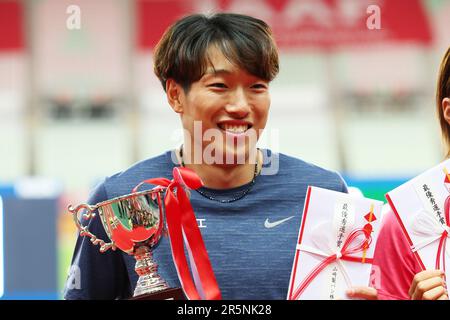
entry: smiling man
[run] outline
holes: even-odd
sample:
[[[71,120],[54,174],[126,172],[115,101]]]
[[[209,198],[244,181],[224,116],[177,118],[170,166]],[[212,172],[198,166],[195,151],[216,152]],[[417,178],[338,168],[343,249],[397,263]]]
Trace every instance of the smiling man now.
[[[191,200],[223,299],[286,299],[290,276],[306,192],[308,185],[346,192],[346,185],[339,175],[293,157],[256,148],[256,144],[267,122],[270,104],[269,85],[279,71],[278,52],[270,29],[265,22],[248,16],[222,13],[210,16],[192,15],[177,21],[166,31],[155,50],[154,69],[165,91],[169,105],[179,115],[184,132],[184,144],[179,148],[140,162],[123,171],[105,179],[93,192],[89,200],[91,204],[129,193],[142,180],[157,177],[171,177],[173,166],[185,166],[195,171],[202,179],[204,187],[191,192]],[[85,238],[79,236],[72,263],[78,267],[81,283],[80,287],[71,286],[71,275],[65,294],[66,299],[109,299],[130,297],[138,278],[134,271],[135,259],[119,251],[102,253]],[[172,287],[180,287],[167,238],[163,239],[153,251],[153,257],[159,268],[158,273]],[[98,219],[92,219],[90,229],[101,238],[107,237]]]
[[[230,188],[242,185],[252,180],[257,160],[256,143],[266,124],[270,102],[269,90],[269,82],[279,69],[275,59],[267,76],[260,71],[255,75],[235,64],[238,57],[236,52],[231,52],[222,44],[211,41],[206,51],[198,54],[198,65],[206,69],[199,79],[194,78],[189,87],[181,86],[182,80],[171,78],[164,80],[166,76],[160,73],[156,65],[156,72],[165,84],[168,100],[174,111],[180,114],[181,121],[185,132],[185,142],[180,153],[180,157],[186,166],[194,170],[202,179],[208,187],[220,189]],[[156,59],[162,53],[160,48],[157,52]]]

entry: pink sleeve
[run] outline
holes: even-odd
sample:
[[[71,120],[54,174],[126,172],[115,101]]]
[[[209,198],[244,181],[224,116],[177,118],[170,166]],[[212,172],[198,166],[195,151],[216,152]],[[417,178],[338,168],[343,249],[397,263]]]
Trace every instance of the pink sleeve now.
[[[371,285],[377,289],[379,299],[388,300],[396,299],[401,300],[409,299],[408,292],[415,274],[421,271],[421,267],[411,251],[410,246],[393,211],[390,209],[384,215],[380,232],[375,249],[371,280]]]

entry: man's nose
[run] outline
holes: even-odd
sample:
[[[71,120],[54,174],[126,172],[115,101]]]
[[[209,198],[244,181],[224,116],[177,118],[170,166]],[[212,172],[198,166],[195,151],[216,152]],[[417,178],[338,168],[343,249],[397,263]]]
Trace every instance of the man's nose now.
[[[239,119],[244,118],[248,115],[250,111],[250,107],[249,102],[244,89],[240,88],[239,88],[234,91],[230,100],[226,107],[226,111],[231,115],[234,117],[239,118]]]

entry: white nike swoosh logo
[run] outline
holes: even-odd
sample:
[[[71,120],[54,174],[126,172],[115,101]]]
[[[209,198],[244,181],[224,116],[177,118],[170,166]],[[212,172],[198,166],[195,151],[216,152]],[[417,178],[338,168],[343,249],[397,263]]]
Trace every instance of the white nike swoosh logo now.
[[[267,218],[264,223],[265,228],[269,228],[267,229],[273,228],[293,218],[295,216],[290,216],[290,217],[277,221],[273,222],[269,222],[269,221]]]

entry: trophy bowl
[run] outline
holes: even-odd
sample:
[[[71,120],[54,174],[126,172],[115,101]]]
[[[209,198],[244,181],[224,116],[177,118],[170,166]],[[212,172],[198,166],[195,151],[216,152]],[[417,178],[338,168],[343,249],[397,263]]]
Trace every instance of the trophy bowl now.
[[[164,213],[164,208],[162,204],[163,189],[155,187],[155,189],[131,193],[92,205],[82,204],[75,207],[71,205],[67,208],[73,216],[76,225],[80,232],[80,236],[87,236],[94,245],[99,245],[102,253],[110,249],[114,250],[119,249],[135,257],[136,261],[135,270],[139,276],[132,299],[184,299],[182,288],[172,288],[158,275],[158,266],[152,258],[152,250],[159,242],[161,238],[166,232]],[[80,223],[80,213],[86,221],[96,217],[96,212],[98,213],[102,224],[111,242],[106,242],[93,234],[88,229],[88,224],[85,226]]]

